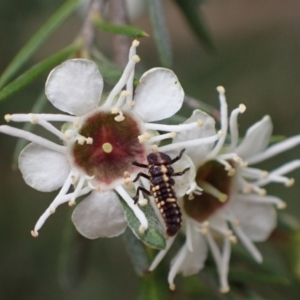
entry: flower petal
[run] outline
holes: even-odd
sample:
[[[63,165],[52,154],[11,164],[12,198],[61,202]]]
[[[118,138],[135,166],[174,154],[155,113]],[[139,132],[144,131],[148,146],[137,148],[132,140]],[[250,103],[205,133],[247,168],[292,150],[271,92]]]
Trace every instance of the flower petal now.
[[[181,132],[177,133],[176,137],[174,138],[173,143],[187,141],[202,138],[208,137],[216,134],[215,124],[215,120],[210,116],[200,110],[194,110],[192,116],[182,124],[187,124],[199,121],[200,119],[203,123],[202,126],[194,129]],[[186,154],[188,154],[197,167],[204,161],[207,154],[210,152],[214,145],[214,143],[210,144],[206,144],[200,145],[196,147],[188,147],[186,150]]]
[[[261,203],[245,202],[239,201],[237,196],[236,202],[232,205],[232,209],[234,213],[240,222],[240,225],[245,234],[253,241],[259,242],[264,241],[268,238],[271,233],[276,226],[276,211],[272,204]]]
[[[196,175],[196,171],[193,163],[189,157],[187,155],[183,154],[183,155],[180,160],[179,160],[172,165],[172,168],[173,166],[175,172],[182,172],[182,171],[187,168],[191,168],[182,175],[174,177],[175,183],[174,187],[177,197],[183,197],[186,193],[189,188],[191,183],[194,179]],[[178,152],[173,151],[168,153],[172,158],[178,155]]]
[[[265,116],[262,120],[256,123],[249,128],[243,140],[240,145],[236,148],[235,152],[245,160],[249,157],[253,156],[263,151],[267,148],[272,133],[273,127],[271,119],[269,116]]]
[[[48,77],[46,84],[45,92],[49,100],[54,106],[63,111],[79,116],[86,114],[97,107],[103,90],[103,79],[95,63],[86,59],[73,59],[66,61],[51,71]]]
[[[66,179],[70,171],[70,167],[65,155],[46,148],[35,143],[31,143],[25,147],[20,154],[19,159],[19,167],[25,181],[28,185],[37,190],[44,192],[50,192],[56,190],[62,186]]]
[[[95,192],[95,191],[77,205],[72,215],[72,220],[77,230],[85,237],[91,239],[95,239],[101,237],[114,237],[120,235],[125,231],[127,224],[122,207],[117,195],[113,191],[101,192]]]
[[[182,272],[183,276],[189,276],[198,273],[203,267],[208,253],[207,244],[202,234],[193,230],[192,235],[192,244],[193,248],[192,251],[190,249],[186,249],[186,254],[183,262],[180,266],[177,272],[178,273]],[[173,265],[177,258],[178,253],[174,258],[171,263],[171,265]],[[188,246],[187,245],[183,246],[188,248]]]
[[[173,115],[181,108],[184,98],[184,92],[175,74],[171,70],[163,68],[155,68],[144,73],[137,88],[136,89],[134,98],[135,104],[133,109],[145,122],[161,120],[169,117]]]

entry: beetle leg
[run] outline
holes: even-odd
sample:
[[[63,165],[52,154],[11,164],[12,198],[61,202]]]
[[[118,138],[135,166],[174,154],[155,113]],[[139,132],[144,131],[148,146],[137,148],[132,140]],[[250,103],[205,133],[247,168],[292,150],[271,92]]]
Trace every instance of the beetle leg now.
[[[172,176],[179,176],[183,175],[186,171],[190,170],[190,167],[189,167],[185,169],[181,172],[177,172],[172,174]]]
[[[146,174],[142,172],[139,172],[136,177],[133,181],[134,182],[135,182],[141,177],[143,177],[149,180],[150,180],[150,179],[149,175]]]
[[[185,150],[186,149],[182,149],[177,157],[176,157],[171,160],[171,164],[172,164],[179,160],[179,158],[180,160],[182,156]]]
[[[144,168],[148,168],[149,166],[145,164],[140,163],[136,161],[133,161],[132,164],[133,165]]]
[[[137,189],[136,194],[133,198],[135,205],[138,201],[139,195],[140,190],[141,191],[150,196],[151,196],[151,192],[147,190],[143,187],[139,186]]]

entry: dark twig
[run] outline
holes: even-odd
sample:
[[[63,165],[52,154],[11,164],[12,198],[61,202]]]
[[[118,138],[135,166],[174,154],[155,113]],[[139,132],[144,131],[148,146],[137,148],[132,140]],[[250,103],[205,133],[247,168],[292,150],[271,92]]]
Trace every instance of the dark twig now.
[[[130,45],[128,37],[123,35],[115,35],[113,38],[113,45],[114,61],[117,65],[123,69],[124,69],[128,61],[128,53]],[[128,24],[128,20],[126,7],[125,2],[124,0],[110,0],[109,5],[110,3],[110,18],[112,23],[118,25],[124,25]]]

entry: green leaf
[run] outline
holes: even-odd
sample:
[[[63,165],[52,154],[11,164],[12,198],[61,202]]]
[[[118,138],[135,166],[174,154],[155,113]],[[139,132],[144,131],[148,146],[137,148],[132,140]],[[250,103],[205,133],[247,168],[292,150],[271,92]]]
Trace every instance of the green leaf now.
[[[149,10],[150,18],[152,26],[154,39],[162,66],[169,68],[172,66],[172,50],[170,38],[163,9],[162,0],[148,0],[149,6]]]
[[[13,155],[13,168],[16,168],[18,165],[18,159],[19,155],[22,150],[28,143],[28,141],[24,139],[19,138],[15,147]],[[31,110],[32,113],[40,113],[45,107],[47,103],[47,99],[44,93],[44,91],[38,98],[35,103]],[[30,132],[33,132],[33,130],[36,126],[33,124],[29,122],[23,126],[23,130]]]
[[[136,237],[140,239],[144,243],[152,248],[159,249],[165,249],[166,245],[166,241],[165,234],[164,230],[153,209],[150,203],[147,205],[140,208],[144,213],[148,221],[149,225],[148,229],[143,233],[139,232],[140,223],[134,213],[123,199],[120,198],[129,226],[132,230]]]
[[[147,246],[143,244],[140,240],[136,238],[131,229],[127,227],[126,231],[125,232],[122,236],[126,245],[127,251],[129,255],[136,272],[139,276],[141,276],[145,274],[149,268],[150,264],[150,259],[149,254],[146,248]]]
[[[167,300],[174,299],[171,296],[168,283],[167,282],[167,275],[160,266],[153,272],[140,277],[139,291],[138,295],[137,300]]]
[[[210,35],[208,31],[203,17],[200,11],[199,6],[200,3],[199,0],[188,0],[190,1],[182,0],[174,0],[180,8],[191,28],[200,41],[201,41],[206,48],[206,49],[210,51],[215,50],[215,47]]]
[[[8,81],[24,64],[39,48],[46,40],[59,25],[73,12],[81,2],[80,0],[69,0],[41,27],[38,31],[19,52],[7,67],[0,78],[0,88],[4,86]]]
[[[80,235],[75,229],[73,225],[70,221],[70,217],[68,217],[63,233],[60,256],[58,262],[58,279],[61,286],[66,292],[70,292],[75,290],[78,285],[82,280],[87,270],[88,266],[88,260],[90,256],[91,247],[93,242],[92,240],[89,240]],[[70,210],[70,215],[72,212]]]
[[[127,25],[119,25],[111,23],[101,21],[100,19],[94,17],[93,21],[94,25],[100,30],[115,34],[124,35],[136,38],[148,37],[149,35],[143,30],[139,28],[133,26]]]
[[[74,44],[61,50],[55,54],[40,62],[35,65],[28,70],[6,86],[0,91],[0,101],[5,99],[17,92],[29,84],[45,72],[49,72],[51,69],[67,59],[79,49],[81,44],[79,43],[74,43]]]

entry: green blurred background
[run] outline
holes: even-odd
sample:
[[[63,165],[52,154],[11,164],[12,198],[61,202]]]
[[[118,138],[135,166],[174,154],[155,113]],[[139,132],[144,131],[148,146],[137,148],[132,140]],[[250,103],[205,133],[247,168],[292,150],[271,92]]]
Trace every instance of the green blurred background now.
[[[272,117],[275,135],[291,136],[299,133],[300,93],[300,2],[296,0],[277,1],[225,0],[206,1],[201,8],[216,48],[216,53],[207,53],[193,35],[178,9],[171,0],[165,2],[165,10],[170,31],[174,53],[174,69],[186,93],[217,108],[219,107],[215,86],[222,85],[226,88],[230,111],[242,102],[247,106],[247,111],[239,118],[241,134],[252,124],[268,114]],[[32,189],[25,184],[18,170],[13,170],[11,166],[12,155],[16,142],[16,138],[0,135],[0,292],[0,299],[135,299],[138,281],[121,238],[111,239],[100,239],[86,243],[90,247],[85,264],[88,266],[84,278],[71,290],[63,289],[58,282],[58,265],[64,228],[70,221],[70,208],[66,205],[61,207],[46,223],[37,239],[31,237],[30,232],[41,213],[45,210],[54,197],[56,193],[41,193]],[[20,48],[60,5],[62,1],[30,0],[0,0],[0,71],[1,73]],[[25,67],[24,71],[30,66],[65,46],[74,39],[81,25],[80,14],[75,14],[64,23]],[[10,113],[30,112],[32,105],[43,89],[46,74],[33,84],[4,102],[0,103],[0,116]],[[150,23],[146,13],[132,23],[150,33],[150,38],[141,40],[138,52],[142,60],[139,67],[142,71],[160,65],[151,34]],[[276,194],[289,204],[286,210],[299,218],[300,173],[296,171],[289,176],[296,178],[296,185],[288,189],[280,185],[271,185],[267,191],[271,194]],[[300,158],[298,147],[265,163],[263,168],[272,169],[287,161]],[[111,49],[111,37],[107,34],[98,34],[97,39],[99,47],[109,56]],[[187,116],[191,113],[185,108],[180,114]],[[46,111],[56,111],[49,104]]]

